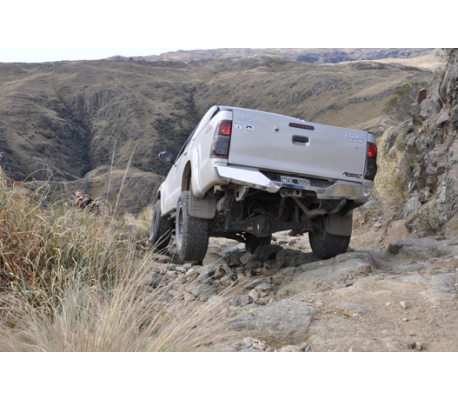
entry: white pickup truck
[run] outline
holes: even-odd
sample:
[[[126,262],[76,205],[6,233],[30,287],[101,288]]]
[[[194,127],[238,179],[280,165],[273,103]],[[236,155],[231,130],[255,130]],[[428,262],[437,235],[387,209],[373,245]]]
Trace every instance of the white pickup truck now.
[[[308,232],[311,248],[318,257],[327,259],[347,251],[352,231],[352,211],[368,201],[377,169],[376,159],[377,153],[375,138],[372,133],[306,122],[300,119],[264,112],[225,106],[213,106],[201,120],[177,155],[164,151],[158,155],[161,160],[172,165],[169,174],[158,190],[149,240],[159,250],[167,246],[174,229],[179,257],[185,261],[201,261],[207,252],[209,237],[225,237],[245,243],[247,251],[254,252],[259,245],[270,244],[273,232],[291,230],[303,233]]]

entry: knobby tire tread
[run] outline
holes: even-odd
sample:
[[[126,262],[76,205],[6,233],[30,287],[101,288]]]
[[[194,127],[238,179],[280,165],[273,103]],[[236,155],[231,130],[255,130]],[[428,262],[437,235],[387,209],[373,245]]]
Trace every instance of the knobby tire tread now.
[[[347,251],[351,238],[351,236],[341,236],[333,235],[327,232],[325,234],[324,240],[319,239],[318,235],[310,232],[309,235],[309,241],[313,252],[318,258],[323,259],[328,259],[344,253]]]
[[[159,250],[164,249],[169,244],[171,237],[172,228],[170,224],[165,220],[161,216],[161,211],[160,200],[158,200],[154,207],[154,212],[150,232],[150,242],[152,246]],[[152,236],[151,233],[155,225],[156,229]]]
[[[177,210],[179,210],[179,206],[181,201],[183,212],[183,224],[182,245],[178,250],[179,257],[184,261],[202,261],[207,253],[209,238],[209,220],[193,217],[189,215],[190,191],[186,191],[181,194],[178,204]],[[178,226],[176,229],[176,234],[178,234]],[[178,214],[176,219],[178,222]]]

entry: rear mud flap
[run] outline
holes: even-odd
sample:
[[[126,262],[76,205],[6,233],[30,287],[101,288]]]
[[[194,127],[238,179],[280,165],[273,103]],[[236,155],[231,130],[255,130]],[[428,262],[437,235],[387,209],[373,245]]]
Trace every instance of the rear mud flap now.
[[[353,214],[350,213],[345,216],[342,216],[338,214],[332,214],[326,217],[326,228],[327,232],[333,235],[340,236],[351,236],[352,232],[352,218]]]
[[[213,219],[216,214],[216,203],[215,198],[207,195],[204,198],[200,199],[194,196],[191,190],[190,197],[189,210],[189,214],[193,217],[207,219]]]

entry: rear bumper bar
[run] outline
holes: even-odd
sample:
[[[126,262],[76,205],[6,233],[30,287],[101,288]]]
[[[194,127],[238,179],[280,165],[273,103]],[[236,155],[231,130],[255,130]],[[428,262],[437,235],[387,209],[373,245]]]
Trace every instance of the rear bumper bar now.
[[[232,183],[266,191],[272,193],[276,193],[282,188],[286,188],[309,191],[315,192],[318,199],[340,199],[344,198],[350,200],[357,200],[361,202],[366,202],[372,191],[372,185],[367,185],[343,181],[329,182],[330,186],[326,187],[303,186],[272,181],[258,170],[253,168],[220,166],[216,166],[215,168],[219,176],[227,183]]]

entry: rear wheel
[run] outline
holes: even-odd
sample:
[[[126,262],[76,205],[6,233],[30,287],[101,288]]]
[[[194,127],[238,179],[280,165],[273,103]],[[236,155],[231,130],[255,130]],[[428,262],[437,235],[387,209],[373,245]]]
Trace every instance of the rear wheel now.
[[[325,219],[321,217],[322,226],[320,230],[316,230],[313,232],[309,232],[309,241],[313,252],[318,258],[323,259],[328,259],[344,253],[347,251],[351,238],[351,236],[339,236],[331,234],[327,231],[325,224]]]
[[[208,248],[209,232],[209,220],[193,217],[189,215],[190,192],[185,190],[181,195],[178,201],[176,219],[175,223],[177,252],[180,258],[184,261],[202,261],[206,254]]]
[[[154,212],[150,231],[150,235],[149,242],[159,250],[164,249],[169,243],[171,237],[172,227],[168,222],[161,217],[161,209],[160,200],[158,200],[154,207]]]
[[[258,237],[254,235],[247,233],[245,237],[246,237],[246,242],[245,244],[246,250],[253,254],[258,247],[263,245],[267,245],[271,244],[272,236],[273,235],[269,235],[265,237]]]

